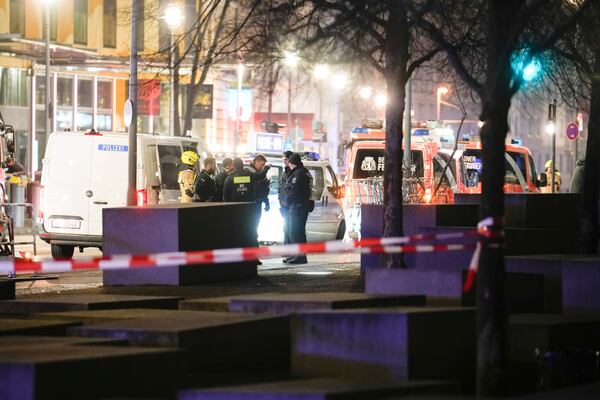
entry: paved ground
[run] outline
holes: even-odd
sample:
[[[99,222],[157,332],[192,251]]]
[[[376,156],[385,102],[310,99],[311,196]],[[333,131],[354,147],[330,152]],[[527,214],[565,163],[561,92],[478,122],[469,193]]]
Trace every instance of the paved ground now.
[[[202,285],[193,287],[173,287],[155,286],[133,287],[103,287],[101,271],[81,271],[70,273],[54,274],[58,279],[39,280],[31,282],[22,282],[17,284],[17,296],[24,296],[50,294],[60,294],[67,291],[80,290],[90,293],[114,293],[180,295],[187,298],[206,297],[240,294],[272,292],[362,291],[363,285],[359,264],[359,256],[355,254],[342,254],[338,255],[319,255],[309,256],[309,264],[296,266],[283,265],[282,258],[263,260],[263,265],[259,267],[259,275],[256,279]],[[50,246],[38,239],[37,246],[37,257],[41,259],[51,259]],[[98,256],[102,253],[96,249],[87,249],[82,253],[75,253],[76,258]],[[33,245],[24,245],[18,247],[19,251],[33,253]],[[18,240],[23,239],[31,240],[31,237],[19,237]]]

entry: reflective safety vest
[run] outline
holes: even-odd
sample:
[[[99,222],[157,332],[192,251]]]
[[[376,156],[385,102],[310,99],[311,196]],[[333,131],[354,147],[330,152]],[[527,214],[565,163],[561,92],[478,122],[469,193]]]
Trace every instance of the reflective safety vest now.
[[[186,170],[179,172],[178,178],[178,182],[180,187],[181,195],[181,203],[189,203],[193,202],[194,191],[194,184],[196,176],[193,170],[187,168]]]

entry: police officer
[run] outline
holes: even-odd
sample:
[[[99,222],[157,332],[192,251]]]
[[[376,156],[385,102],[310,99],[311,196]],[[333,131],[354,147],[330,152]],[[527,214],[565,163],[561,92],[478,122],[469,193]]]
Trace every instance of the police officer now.
[[[235,158],[233,161],[233,171],[226,179],[224,185],[223,198],[225,202],[255,202],[254,189],[254,181],[253,174],[249,171],[245,170],[243,162],[240,158]]]
[[[267,160],[264,155],[258,153],[254,158],[252,163],[245,169],[250,172],[256,177],[254,185],[254,190],[255,200],[258,206],[260,212],[263,202],[265,205],[265,211],[270,211],[270,205],[268,197],[270,190],[270,180],[266,178],[266,174],[263,173],[264,168],[268,168],[266,165]]]
[[[217,174],[215,178],[216,193],[214,200],[216,202],[223,202],[223,195],[224,185],[225,181],[228,176],[233,170],[233,163],[231,158],[225,158],[222,162],[222,171]]]
[[[283,228],[284,232],[284,244],[290,244],[289,232],[286,227],[287,223],[286,213],[287,215],[287,208],[285,202],[286,198],[285,189],[285,184],[288,176],[291,170],[289,166],[289,159],[293,153],[292,151],[284,151],[283,156],[284,168],[281,175],[279,179],[279,184],[278,197],[280,205],[280,213],[284,220],[284,224]]]
[[[311,198],[312,191],[311,186],[312,177],[309,172],[304,166],[299,155],[294,153],[289,158],[289,165],[290,171],[285,183],[285,189],[286,225],[291,243],[306,243],[306,226],[308,215],[314,208],[314,202]],[[284,259],[284,263],[291,264],[305,264],[308,262],[306,256],[301,256],[291,257]]]
[[[178,179],[181,195],[181,203],[189,203],[193,202],[194,196],[194,184],[196,176],[195,166],[199,159],[198,154],[194,151],[186,151],[181,155],[181,160],[185,167],[185,169],[179,172]]]
[[[203,165],[204,167],[196,178],[194,186],[195,197],[195,201],[202,202],[209,202],[214,200],[216,193],[216,189],[215,182],[213,178],[216,168],[216,159],[209,157],[204,160]]]

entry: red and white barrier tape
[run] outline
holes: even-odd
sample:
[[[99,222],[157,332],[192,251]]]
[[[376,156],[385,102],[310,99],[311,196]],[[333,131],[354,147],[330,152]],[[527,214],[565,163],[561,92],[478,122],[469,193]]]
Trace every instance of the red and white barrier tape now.
[[[470,291],[474,287],[475,279],[479,265],[481,253],[483,248],[484,241],[495,240],[500,239],[504,237],[504,219],[499,217],[488,217],[478,223],[477,230],[476,232],[479,239],[475,248],[475,251],[471,260],[465,281],[463,287],[463,291],[466,292]],[[487,248],[500,248],[501,244],[499,243],[485,243]]]
[[[28,259],[22,259],[7,261],[0,261],[0,273],[31,272],[65,272],[90,269],[128,269],[162,267],[168,267],[184,265],[226,263],[252,261],[261,258],[292,256],[306,254],[329,253],[405,253],[461,251],[475,249],[475,244],[426,244],[416,245],[412,243],[444,240],[463,239],[477,236],[477,231],[466,231],[457,233],[427,234],[393,238],[369,238],[351,242],[337,241],[281,245],[265,247],[237,248],[183,252],[160,253],[145,255],[125,255],[106,257],[74,259],[72,260],[36,261]]]

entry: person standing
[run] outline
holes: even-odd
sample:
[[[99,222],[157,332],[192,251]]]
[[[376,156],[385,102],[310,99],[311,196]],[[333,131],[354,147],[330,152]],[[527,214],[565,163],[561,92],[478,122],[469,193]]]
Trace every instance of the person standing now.
[[[215,180],[216,192],[214,200],[216,202],[223,202],[223,193],[224,185],[225,181],[228,176],[233,170],[233,163],[231,158],[225,158],[222,162],[222,166],[223,170],[216,175]]]
[[[270,205],[268,197],[270,190],[270,180],[266,178],[266,173],[263,173],[264,168],[268,168],[266,165],[267,160],[264,155],[260,154],[254,157],[252,164],[245,169],[250,172],[255,176],[254,189],[255,200],[258,206],[259,212],[259,219],[263,202],[265,205],[265,211],[270,211]]]
[[[196,176],[196,171],[195,166],[199,159],[198,154],[194,151],[186,151],[181,156],[181,160],[185,167],[185,169],[179,172],[178,179],[181,195],[181,203],[189,203],[193,202],[194,196],[194,184]]]
[[[545,165],[545,173],[547,181],[547,186],[540,189],[544,193],[552,193],[552,174],[553,164],[552,160],[548,160]],[[561,182],[561,175],[559,170],[555,168],[554,170],[555,182],[555,193],[560,192]]]
[[[306,226],[308,215],[314,208],[314,202],[311,198],[312,191],[311,186],[311,176],[308,170],[304,166],[298,154],[292,154],[289,159],[290,172],[286,179],[285,188],[285,200],[287,221],[286,226],[289,233],[289,238],[291,243],[306,243]],[[306,255],[285,258],[283,263],[292,264],[304,264],[308,263]]]
[[[287,220],[286,216],[287,212],[287,207],[285,203],[286,197],[285,190],[285,186],[287,178],[291,170],[289,164],[289,159],[294,153],[291,151],[285,151],[283,154],[283,159],[284,167],[281,175],[279,179],[278,198],[280,206],[280,212],[284,222],[283,226],[284,236],[284,244],[290,244],[289,232],[286,226],[287,224]]]
[[[224,185],[223,196],[224,202],[254,202],[255,198],[254,195],[253,174],[244,169],[243,161],[239,158],[235,158],[233,161],[233,171],[226,179]]]
[[[204,167],[196,178],[194,186],[195,201],[200,202],[209,202],[214,200],[216,193],[216,189],[215,182],[213,178],[216,168],[216,159],[209,157],[204,160],[203,165]]]

